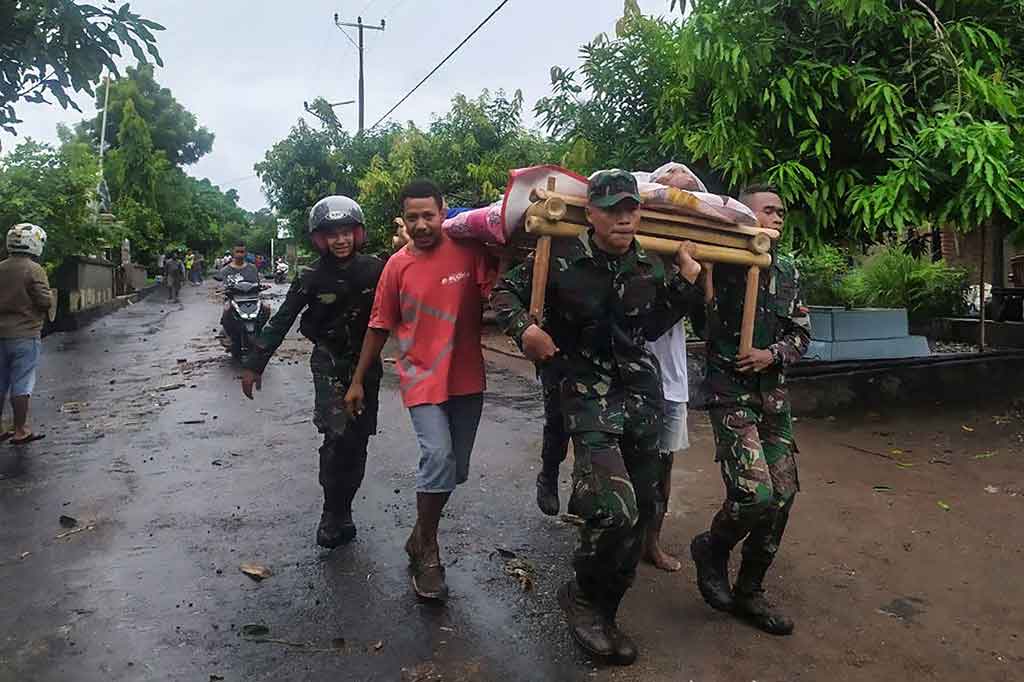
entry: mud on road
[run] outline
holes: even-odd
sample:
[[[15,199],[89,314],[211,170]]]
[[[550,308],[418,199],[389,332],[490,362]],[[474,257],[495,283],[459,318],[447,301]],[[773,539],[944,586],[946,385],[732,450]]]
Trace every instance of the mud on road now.
[[[1024,421],[1008,406],[847,416],[797,423],[802,489],[768,590],[798,621],[793,637],[773,639],[704,606],[694,586],[692,564],[671,575],[644,566],[622,609],[621,624],[641,645],[641,660],[629,669],[595,667],[572,647],[553,596],[569,572],[573,527],[539,514],[533,500],[542,407],[530,366],[501,354],[489,355],[489,388],[469,482],[455,493],[440,536],[453,597],[445,609],[417,603],[411,593],[402,545],[414,518],[415,442],[393,378],[382,389],[380,432],[371,442],[367,476],[356,506],[359,537],[351,546],[327,553],[314,545],[320,502],[307,342],[291,337],[267,370],[262,391],[252,403],[241,397],[235,368],[214,337],[220,305],[207,288],[185,287],[180,307],[151,297],[78,332],[48,336],[33,420],[49,437],[20,450],[0,445],[0,580],[6,595],[0,613],[0,680],[529,680],[1014,680],[1024,662],[1023,570]],[[723,494],[705,418],[693,414],[690,452],[676,460],[672,501],[665,532],[668,548],[681,554],[714,513]],[[256,582],[238,569],[244,562],[266,567],[272,575]],[[569,472],[563,468],[563,502]]]

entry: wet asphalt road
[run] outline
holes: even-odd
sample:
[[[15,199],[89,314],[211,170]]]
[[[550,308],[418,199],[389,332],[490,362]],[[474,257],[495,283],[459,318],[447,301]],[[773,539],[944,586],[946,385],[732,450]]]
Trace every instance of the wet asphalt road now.
[[[367,475],[355,510],[360,535],[353,545],[328,553],[313,543],[322,498],[316,477],[318,437],[310,419],[313,400],[306,341],[290,337],[269,366],[256,402],[241,397],[237,371],[213,336],[221,306],[212,289],[185,287],[182,305],[166,305],[158,294],[80,331],[45,338],[42,378],[33,402],[34,425],[49,437],[25,448],[0,447],[0,682],[401,680],[407,682],[441,681],[790,682],[908,680],[1017,680],[1024,661],[1024,582],[1024,526],[1016,522],[1024,499],[1024,412],[1009,411],[1005,402],[954,409],[932,408],[799,421],[801,493],[767,589],[798,622],[793,637],[772,638],[702,604],[689,560],[676,575],[642,566],[619,619],[641,647],[641,658],[629,669],[594,667],[571,644],[553,595],[568,574],[574,529],[535,510],[533,486],[543,412],[529,365],[496,352],[489,355],[489,388],[469,482],[457,491],[442,524],[441,543],[452,595],[446,608],[419,604],[411,593],[402,545],[413,521],[416,447],[392,377],[381,392],[380,434],[371,440]],[[672,498],[663,536],[667,549],[685,557],[687,545],[721,504],[722,486],[706,416],[692,412],[690,450],[675,461]],[[239,572],[243,562],[261,563],[274,573],[259,584]],[[512,569],[532,570],[533,588],[524,592]],[[243,635],[245,625],[267,628],[261,637]],[[78,519],[74,529],[60,526],[61,514]]]
[[[32,421],[48,438],[20,451],[3,446],[0,456],[0,579],[6,598],[0,613],[0,680],[236,680],[400,679],[415,680],[582,680],[591,670],[569,645],[553,593],[566,574],[572,529],[538,513],[533,505],[531,476],[541,410],[535,383],[494,369],[469,483],[459,489],[442,524],[442,544],[452,596],[446,609],[417,603],[410,591],[403,542],[414,519],[413,473],[417,455],[409,423],[392,377],[382,391],[379,435],[371,440],[368,473],[354,512],[360,533],[354,545],[328,553],[313,543],[322,496],[316,478],[318,436],[310,420],[313,398],[304,339],[289,339],[266,372],[262,391],[253,403],[241,397],[236,369],[213,337],[220,306],[207,288],[185,288],[182,305],[168,305],[160,292],[79,332],[49,336]],[[528,593],[505,571],[509,556],[498,547],[529,561],[536,574]],[[257,584],[238,570],[244,561],[266,565],[275,575]],[[68,535],[58,521],[61,514],[76,518],[82,530]],[[241,633],[247,623],[268,627],[259,642]]]

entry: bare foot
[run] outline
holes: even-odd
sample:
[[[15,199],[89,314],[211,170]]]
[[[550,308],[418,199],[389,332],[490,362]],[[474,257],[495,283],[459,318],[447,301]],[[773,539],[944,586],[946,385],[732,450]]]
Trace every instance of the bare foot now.
[[[644,560],[661,570],[668,572],[678,572],[681,568],[681,562],[675,557],[663,551],[657,543],[647,543],[644,554]]]

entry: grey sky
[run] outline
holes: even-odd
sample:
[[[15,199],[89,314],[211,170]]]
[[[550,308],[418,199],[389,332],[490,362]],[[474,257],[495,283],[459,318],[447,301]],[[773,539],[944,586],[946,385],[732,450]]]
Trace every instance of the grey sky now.
[[[294,0],[290,2],[227,0],[134,0],[131,8],[167,27],[157,36],[165,67],[157,70],[157,79],[217,137],[212,152],[188,170],[193,176],[208,177],[222,188],[237,187],[244,207],[254,210],[266,204],[252,165],[303,116],[315,123],[302,109],[302,102],[322,95],[333,101],[356,99],[358,52],[332,23],[336,11],[344,22],[361,13],[366,24],[387,20],[386,32],[366,31],[366,120],[370,126],[423,77],[498,4],[498,0]],[[528,109],[549,91],[549,69],[554,65],[571,67],[578,63],[578,48],[602,32],[612,33],[623,8],[623,0],[511,0],[453,59],[392,115],[393,120],[428,124],[433,115],[446,111],[454,93],[476,96],[482,89],[523,90]],[[4,151],[25,136],[55,142],[57,122],[75,123],[83,115],[52,106],[22,104],[16,108],[24,123],[19,126],[19,139],[0,133]],[[638,0],[644,13],[668,14],[669,0]],[[337,109],[345,127],[357,128],[356,107],[349,105]],[[95,113],[90,98],[83,96],[76,99],[85,114]]]

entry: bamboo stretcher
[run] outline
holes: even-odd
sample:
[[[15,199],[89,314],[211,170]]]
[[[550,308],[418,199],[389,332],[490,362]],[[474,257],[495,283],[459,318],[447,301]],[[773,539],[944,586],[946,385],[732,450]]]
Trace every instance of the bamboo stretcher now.
[[[704,218],[679,215],[642,209],[637,241],[643,248],[662,255],[674,256],[683,240],[694,244],[693,256],[696,261],[747,266],[746,285],[740,335],[740,354],[752,350],[753,332],[761,270],[770,267],[772,260],[770,253],[771,239],[778,239],[778,231],[727,223],[721,223]],[[555,193],[554,178],[549,178],[547,189],[536,189],[532,195],[533,203],[526,212],[525,226],[527,233],[537,235],[529,315],[538,325],[542,322],[550,263],[551,239],[576,237],[588,228],[585,213],[586,198]]]

